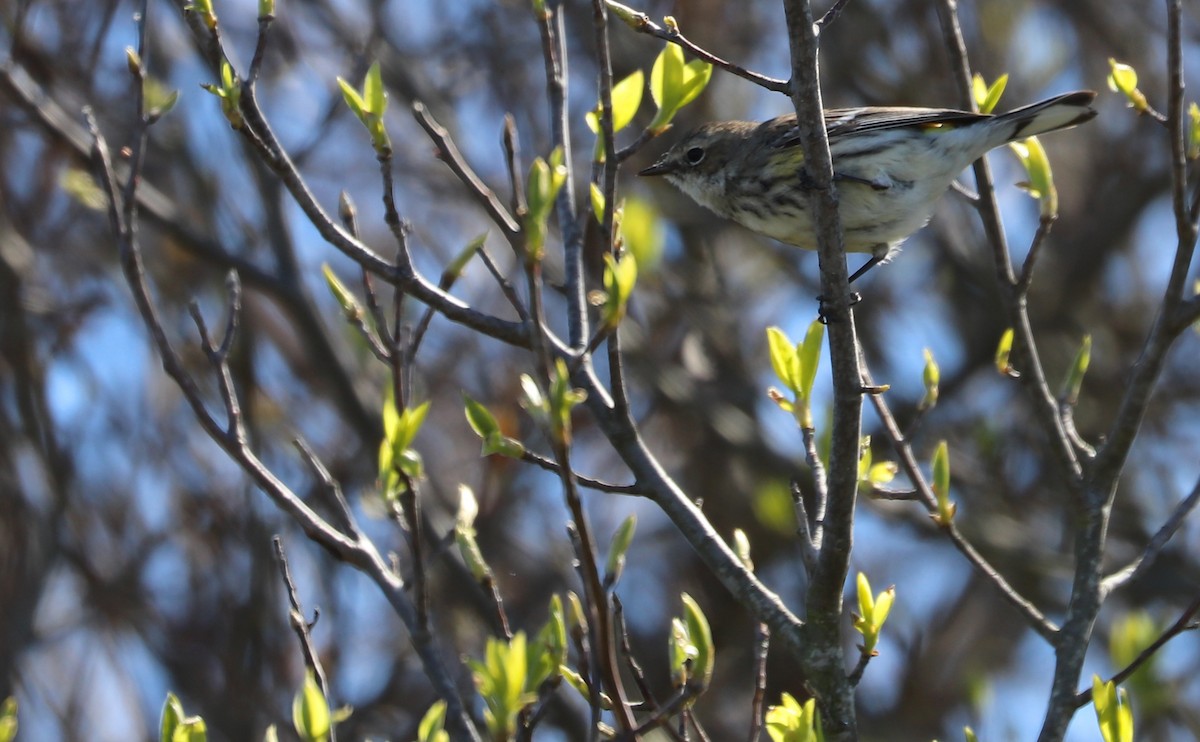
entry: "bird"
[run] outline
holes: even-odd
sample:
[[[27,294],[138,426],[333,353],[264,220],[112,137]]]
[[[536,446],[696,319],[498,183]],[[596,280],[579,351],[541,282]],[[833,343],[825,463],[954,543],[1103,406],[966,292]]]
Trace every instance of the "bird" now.
[[[866,107],[827,109],[823,112],[839,199],[839,213],[846,251],[870,254],[870,259],[849,277],[852,283],[873,267],[893,259],[905,239],[928,223],[939,197],[965,168],[994,148],[1026,138],[1076,126],[1095,117],[1094,91],[1082,90],[1063,94],[997,115],[950,109],[903,107]],[[702,206],[757,233],[811,251],[818,247],[808,203],[813,181],[806,169],[794,113],[763,122],[721,121],[704,124],[684,135],[639,176],[662,176]]]

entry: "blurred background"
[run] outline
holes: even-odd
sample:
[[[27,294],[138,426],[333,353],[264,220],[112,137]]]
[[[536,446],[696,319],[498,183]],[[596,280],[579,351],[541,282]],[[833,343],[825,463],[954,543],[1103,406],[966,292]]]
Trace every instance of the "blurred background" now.
[[[290,700],[304,673],[269,541],[281,533],[325,662],[335,703],[355,706],[341,737],[409,739],[433,697],[400,623],[367,580],[311,545],[204,435],[155,356],[119,271],[106,216],[86,175],[80,109],[91,106],[114,149],[127,143],[134,112],[123,48],[135,44],[134,3],[109,0],[0,0],[0,575],[0,697],[18,696],[23,739],[122,740],[151,738],[167,689],[220,740],[257,740],[272,721],[290,729]],[[145,170],[142,242],[164,322],[220,409],[186,306],[195,299],[213,324],[222,316],[225,272],[238,268],[247,292],[233,368],[257,452],[288,485],[311,498],[319,491],[290,442],[303,436],[343,485],[382,548],[402,552],[403,536],[372,508],[384,370],[345,323],[319,275],[325,261],[352,285],[358,271],[318,237],[274,177],[258,163],[199,84],[212,81],[176,2],[150,2],[148,70],[164,90],[181,90],[178,106],[153,129]],[[769,403],[765,327],[778,325],[797,338],[816,315],[817,259],[718,220],[664,184],[633,178],[686,126],[713,119],[763,119],[790,111],[790,101],[716,70],[707,91],[620,172],[621,193],[660,212],[658,259],[644,265],[624,337],[635,413],[661,461],[723,533],[746,529],[759,575],[797,612],[804,579],[791,513],[789,482],[809,477],[792,419]],[[334,78],[359,79],[373,59],[384,65],[398,194],[420,268],[431,277],[488,224],[408,112],[420,99],[450,131],[472,165],[506,200],[501,118],[513,114],[525,162],[551,149],[540,41],[527,3],[519,0],[280,0],[258,91],[266,114],[326,210],[344,189],[358,203],[364,240],[389,255],[376,160],[363,129],[343,104]],[[1096,121],[1046,138],[1062,209],[1039,261],[1029,307],[1049,378],[1057,385],[1087,332],[1095,349],[1076,415],[1081,434],[1094,443],[1106,430],[1162,294],[1175,246],[1165,128],[1135,114],[1103,86],[1110,56],[1135,66],[1151,103],[1165,111],[1165,9],[1159,4],[982,0],[959,5],[971,63],[988,80],[1011,74],[1001,110],[1081,87],[1101,91]],[[856,316],[868,363],[904,427],[914,420],[926,347],[942,366],[941,402],[910,434],[921,459],[949,440],[960,526],[1011,582],[1055,619],[1064,609],[1072,567],[1063,482],[1018,383],[995,372],[992,356],[1005,325],[991,256],[969,202],[951,192],[896,261],[865,278]],[[859,691],[864,740],[958,739],[968,723],[986,740],[1033,738],[1045,706],[1054,654],[939,535],[916,504],[861,501],[854,564],[878,591],[894,583],[899,601]],[[433,406],[417,444],[427,465],[426,512],[438,534],[452,527],[460,482],[472,486],[482,505],[477,527],[515,628],[537,631],[552,593],[579,588],[564,527],[568,515],[555,477],[508,460],[484,459],[460,409],[463,390],[491,407],[514,436],[547,450],[515,400],[530,356],[436,317],[417,361],[416,394]],[[714,740],[743,739],[750,724],[754,624],[648,501],[589,492],[586,500],[602,543],[628,513],[640,521],[621,588],[634,647],[654,689],[668,694],[665,635],[685,590],[706,610],[718,643],[717,674],[697,713]],[[960,105],[933,2],[854,0],[821,40],[825,105]],[[1200,341],[1191,333],[1173,350],[1117,497],[1109,550],[1113,570],[1134,559],[1200,474]],[[1200,589],[1200,528],[1189,522],[1150,571],[1108,600],[1084,672],[1110,675],[1176,617]],[[789,74],[781,3],[644,0],[651,17],[674,14],[687,36],[718,55],[776,78]],[[1195,739],[1200,730],[1197,640],[1190,633],[1172,642],[1130,686],[1138,729],[1149,739]],[[434,622],[448,658],[479,654],[490,627],[488,605],[451,550],[431,557]],[[583,116],[597,100],[591,3],[567,2],[571,117],[579,172],[586,174],[593,141]],[[1010,248],[1023,258],[1036,227],[1037,209],[1009,152],[991,155]],[[256,2],[216,0],[226,46],[243,70],[254,50]],[[579,414],[575,458],[579,472],[622,483],[629,479],[600,434]],[[616,77],[650,66],[663,44],[610,24]],[[584,706],[562,689],[537,739],[583,739]],[[490,276],[475,262],[453,292],[476,307],[512,316]],[[768,664],[768,699],[804,690],[792,662],[777,650]],[[1184,20],[1186,72],[1195,79],[1198,26],[1194,12]],[[1077,714],[1069,739],[1099,739],[1090,706]],[[815,406],[822,427],[831,384],[819,377]],[[488,243],[506,271],[517,268],[496,236]],[[550,297],[550,324],[562,328],[563,304]],[[874,460],[894,457],[876,434]],[[868,406],[863,432],[879,428]]]

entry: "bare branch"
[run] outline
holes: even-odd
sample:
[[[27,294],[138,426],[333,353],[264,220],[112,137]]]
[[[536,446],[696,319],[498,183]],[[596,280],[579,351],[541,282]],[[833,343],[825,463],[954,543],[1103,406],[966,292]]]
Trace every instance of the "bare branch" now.
[[[1200,480],[1189,494],[1179,503],[1166,521],[1148,542],[1146,547],[1140,555],[1128,565],[1105,578],[1101,584],[1102,595],[1106,595],[1134,580],[1148,569],[1181,526],[1183,522],[1200,501]]]

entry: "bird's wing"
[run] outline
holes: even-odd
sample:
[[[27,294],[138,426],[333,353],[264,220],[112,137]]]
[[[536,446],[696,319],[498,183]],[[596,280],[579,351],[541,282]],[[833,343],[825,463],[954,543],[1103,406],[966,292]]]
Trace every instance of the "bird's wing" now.
[[[989,117],[989,115],[952,109],[916,108],[908,107],[859,107],[851,108],[828,109],[824,111],[824,121],[829,139],[865,132],[899,128],[932,126],[949,123],[972,123]],[[784,116],[763,124],[781,130],[779,136],[773,140],[772,146],[779,148],[794,146],[799,143],[799,135],[794,116]]]

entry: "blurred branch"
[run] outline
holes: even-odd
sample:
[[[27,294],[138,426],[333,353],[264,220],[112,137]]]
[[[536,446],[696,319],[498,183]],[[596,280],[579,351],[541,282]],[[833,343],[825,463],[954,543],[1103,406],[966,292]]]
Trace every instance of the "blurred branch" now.
[[[201,392],[169,341],[149,290],[139,244],[136,194],[150,122],[143,109],[141,66],[135,71],[134,104],[138,118],[131,149],[129,173],[123,187],[119,187],[107,144],[90,112],[86,112],[93,143],[93,159],[107,197],[109,220],[119,248],[120,264],[139,313],[161,357],[165,372],[176,382],[203,429],[285,514],[291,517],[311,539],[339,559],[367,574],[377,585],[411,633],[412,645],[421,659],[424,671],[447,705],[447,723],[458,738],[478,739],[459,693],[430,635],[417,625],[415,610],[402,582],[369,540],[360,536],[352,538],[325,521],[288,488],[251,452],[225,353],[229,346],[228,337],[216,346],[209,337],[202,321],[198,324],[209,361],[213,365],[226,409],[224,426],[208,411]],[[144,48],[146,21],[144,5],[139,24],[139,48]],[[238,293],[235,280],[227,312],[236,313]],[[229,317],[228,332],[236,328],[236,318]]]

